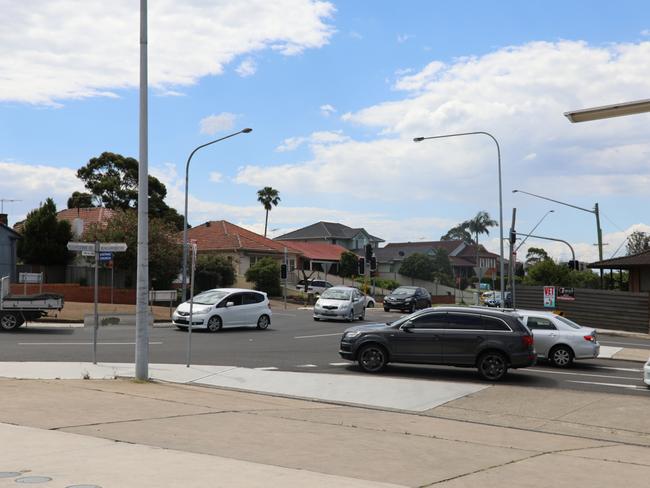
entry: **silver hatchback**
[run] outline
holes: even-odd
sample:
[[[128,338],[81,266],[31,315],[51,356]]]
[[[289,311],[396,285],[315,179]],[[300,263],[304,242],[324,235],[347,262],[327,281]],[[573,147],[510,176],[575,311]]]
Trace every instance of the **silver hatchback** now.
[[[599,357],[600,346],[597,340],[595,329],[582,326],[566,318],[550,312],[517,309],[516,312],[533,334],[536,351],[539,357],[548,359],[550,363],[557,367],[567,367],[571,365],[574,359],[591,359]]]
[[[322,319],[342,319],[351,322],[356,319],[365,320],[366,301],[365,297],[358,289],[344,286],[337,286],[329,288],[322,293],[314,306],[313,317],[316,322]]]

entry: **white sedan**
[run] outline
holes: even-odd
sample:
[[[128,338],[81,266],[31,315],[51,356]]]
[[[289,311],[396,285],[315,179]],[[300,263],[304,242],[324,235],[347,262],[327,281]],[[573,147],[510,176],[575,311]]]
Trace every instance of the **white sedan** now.
[[[529,310],[515,310],[533,334],[535,349],[539,357],[548,359],[550,363],[557,367],[569,367],[575,359],[593,359],[598,357],[600,350],[600,345],[597,340],[595,329],[582,326],[564,317],[549,312]]]

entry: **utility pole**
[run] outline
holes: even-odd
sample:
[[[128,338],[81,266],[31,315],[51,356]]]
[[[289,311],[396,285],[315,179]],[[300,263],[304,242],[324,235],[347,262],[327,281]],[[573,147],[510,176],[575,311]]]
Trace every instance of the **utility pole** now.
[[[597,237],[599,256],[599,261],[603,261],[603,251],[602,234],[602,230],[600,225],[599,204],[596,202],[594,206],[594,213],[596,218],[597,230]],[[601,267],[600,272],[600,284],[601,290],[603,287],[603,270]]]
[[[140,77],[139,96],[140,100],[139,113],[139,160],[138,183],[138,223],[137,264],[136,324],[135,369],[135,376],[137,380],[145,381],[149,379],[148,371],[149,355],[149,329],[148,291],[149,271],[148,238],[148,83],[147,60],[147,0],[140,0]]]
[[[286,311],[287,307],[287,289],[288,267],[288,253],[286,245],[284,248],[284,257],[285,273],[283,291],[284,308]]]
[[[512,217],[512,221],[510,231],[510,237],[509,241],[510,247],[510,256],[509,277],[511,285],[512,304],[512,308],[515,308],[515,280],[516,258],[516,252],[514,249],[514,245],[516,241],[516,233],[515,229],[516,215],[516,208],[513,208]],[[505,297],[502,297],[502,306],[506,305],[505,304]]]

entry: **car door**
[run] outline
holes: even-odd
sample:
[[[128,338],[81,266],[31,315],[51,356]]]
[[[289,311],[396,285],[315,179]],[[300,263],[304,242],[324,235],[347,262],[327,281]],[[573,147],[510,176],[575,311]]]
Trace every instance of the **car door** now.
[[[239,326],[243,324],[244,320],[242,312],[243,297],[243,293],[233,293],[222,300],[218,306],[218,313],[222,320],[222,324],[224,327],[233,326]],[[227,306],[228,303],[232,303],[232,306]]]
[[[528,316],[527,319],[526,324],[533,334],[534,339],[535,349],[538,355],[543,357],[547,357],[550,350],[559,339],[559,334],[557,329],[550,319],[539,316]]]
[[[482,342],[485,342],[487,334],[483,327],[482,319],[480,314],[476,314],[457,312],[448,313],[448,328],[442,332],[440,336],[444,359],[445,364],[468,365],[474,365],[478,351]]]
[[[443,358],[443,353],[440,338],[440,334],[447,326],[447,314],[443,312],[433,312],[419,315],[406,323],[390,337],[391,346],[393,350],[393,356],[396,361],[400,361],[424,363],[441,363]]]
[[[246,292],[242,294],[243,296],[243,302],[241,306],[242,325],[257,325],[257,321],[261,314],[261,302],[263,302],[263,295],[253,292]]]

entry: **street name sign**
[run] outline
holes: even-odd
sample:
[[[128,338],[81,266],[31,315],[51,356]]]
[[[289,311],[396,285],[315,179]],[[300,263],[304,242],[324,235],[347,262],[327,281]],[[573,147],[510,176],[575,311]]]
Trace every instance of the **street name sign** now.
[[[73,251],[90,251],[94,253],[95,249],[95,244],[93,243],[79,242],[68,242],[67,247],[68,250]]]
[[[117,243],[100,243],[99,248],[101,253],[102,252],[125,252],[127,249],[127,244],[125,243],[119,243],[115,242]]]

